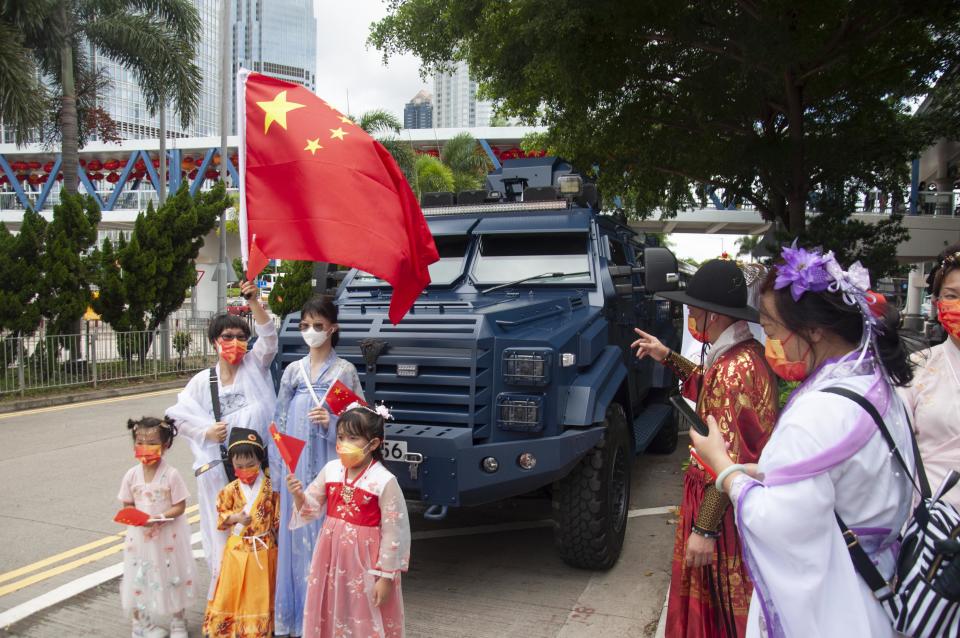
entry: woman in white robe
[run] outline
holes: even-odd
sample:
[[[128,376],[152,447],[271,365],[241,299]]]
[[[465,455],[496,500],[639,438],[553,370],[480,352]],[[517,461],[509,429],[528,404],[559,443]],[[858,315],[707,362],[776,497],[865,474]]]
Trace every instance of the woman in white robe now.
[[[868,280],[824,265],[829,256],[785,250],[786,261],[768,278],[761,300],[761,322],[768,337],[767,358],[775,372],[789,380],[805,380],[788,402],[756,466],[736,466],[730,461],[714,422],[707,438],[691,430],[691,438],[700,455],[721,475],[717,484],[731,495],[746,561],[755,587],[749,614],[747,636],[816,638],[830,636],[873,637],[896,636],[888,616],[855,569],[834,514],[839,514],[886,579],[892,576],[899,547],[896,540],[911,510],[911,477],[896,463],[875,422],[855,401],[823,391],[831,387],[847,388],[868,399],[878,410],[912,471],[913,459],[905,410],[893,387],[910,381],[911,369],[896,330],[895,311],[869,305]],[[801,283],[788,293],[787,287],[796,281]]]
[[[250,302],[257,338],[253,348],[237,362],[231,363],[236,355],[229,352],[241,343],[243,351],[251,331],[245,319],[230,315],[219,315],[212,320],[208,332],[208,337],[220,354],[216,367],[222,421],[217,423],[214,416],[209,369],[205,369],[195,375],[178,395],[177,403],[166,411],[166,415],[174,419],[181,435],[189,441],[194,457],[193,468],[196,475],[202,546],[211,574],[210,596],[214,590],[228,533],[217,529],[217,495],[228,483],[224,468],[220,461],[220,444],[227,440],[234,427],[253,429],[266,441],[269,436],[268,428],[275,409],[276,395],[270,369],[278,347],[277,329],[257,298]],[[244,294],[259,294],[255,286],[246,281],[241,289]],[[244,337],[226,342],[223,337]]]

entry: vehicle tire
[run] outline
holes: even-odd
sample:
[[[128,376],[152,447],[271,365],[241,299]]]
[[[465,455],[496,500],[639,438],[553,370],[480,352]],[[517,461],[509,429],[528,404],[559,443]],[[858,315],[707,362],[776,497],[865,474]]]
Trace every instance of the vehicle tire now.
[[[681,415],[671,406],[671,415],[667,421],[651,441],[647,448],[648,452],[656,454],[672,454],[677,448],[678,444]]]
[[[553,493],[555,543],[560,557],[571,566],[587,569],[604,570],[611,568],[620,556],[625,533],[630,493],[630,474],[633,457],[629,441],[624,412],[619,404],[611,404],[606,413],[604,439],[588,452],[568,475],[555,483]]]

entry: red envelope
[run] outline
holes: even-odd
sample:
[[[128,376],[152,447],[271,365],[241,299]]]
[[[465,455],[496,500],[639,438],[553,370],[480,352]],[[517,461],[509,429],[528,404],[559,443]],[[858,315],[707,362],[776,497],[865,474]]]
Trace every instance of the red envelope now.
[[[270,434],[278,448],[280,453],[291,473],[294,473],[306,441],[279,432],[274,422],[269,425]]]
[[[134,507],[125,507],[118,512],[114,517],[114,521],[121,524],[135,526],[144,526],[151,519],[150,515]]]

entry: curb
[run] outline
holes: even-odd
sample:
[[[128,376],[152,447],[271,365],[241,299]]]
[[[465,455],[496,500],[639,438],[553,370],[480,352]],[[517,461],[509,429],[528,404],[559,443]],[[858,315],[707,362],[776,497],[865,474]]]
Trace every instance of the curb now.
[[[0,404],[0,414],[15,412],[24,410],[48,407],[69,404],[107,398],[127,396],[168,389],[181,388],[185,386],[189,378],[177,380],[132,386],[84,391],[79,391],[74,393],[25,399]]]

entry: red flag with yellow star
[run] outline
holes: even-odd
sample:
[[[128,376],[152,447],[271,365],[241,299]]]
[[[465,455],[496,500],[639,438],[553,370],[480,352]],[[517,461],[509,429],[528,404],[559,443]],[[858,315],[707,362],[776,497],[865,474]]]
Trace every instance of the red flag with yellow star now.
[[[341,381],[337,380],[330,387],[325,395],[324,400],[333,414],[339,417],[344,413],[351,404],[358,403],[364,406],[368,404]]]
[[[306,444],[304,440],[279,432],[274,422],[270,422],[269,429],[271,436],[275,443],[281,456],[285,462],[291,473],[295,472],[301,454]]]
[[[240,112],[241,239],[248,280],[256,276],[270,259],[314,260],[356,267],[384,279],[394,287],[388,317],[396,325],[430,281],[428,266],[440,258],[415,196],[400,169],[385,148],[354,123],[304,87],[260,74],[241,71],[238,83]]]

